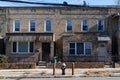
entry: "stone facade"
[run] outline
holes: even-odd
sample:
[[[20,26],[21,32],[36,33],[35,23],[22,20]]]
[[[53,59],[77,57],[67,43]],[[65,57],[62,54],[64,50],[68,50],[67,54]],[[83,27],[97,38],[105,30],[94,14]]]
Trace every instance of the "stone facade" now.
[[[55,55],[58,56],[58,60],[69,61],[70,61],[71,57],[72,59],[77,58],[76,61],[81,61],[80,58],[83,58],[82,61],[87,61],[88,56],[90,58],[95,57],[95,60],[91,60],[94,61],[108,61],[108,59],[111,54],[111,50],[115,48],[111,48],[116,44],[112,39],[116,34],[113,33],[117,30],[118,30],[118,17],[114,17],[115,15],[116,14],[120,12],[120,8],[106,7],[94,7],[84,6],[80,7],[66,6],[42,6],[40,7],[10,7],[6,8],[7,25],[6,26],[7,28],[5,32],[7,33],[6,36],[6,54],[8,57],[10,62],[17,62],[22,61],[26,62],[30,61],[38,62],[43,60],[42,58],[46,56],[50,62],[50,60],[52,60]],[[27,53],[29,54],[20,53],[22,54],[17,53],[13,53],[13,42],[16,41],[16,36],[22,36],[22,39],[23,41],[28,39],[30,38],[23,39],[24,38],[23,36],[29,36],[27,35],[35,37],[35,40],[31,39],[34,43],[34,50],[32,54]],[[89,41],[92,45],[91,51],[91,55],[87,56],[88,55],[70,55],[70,43],[84,43]],[[18,32],[14,32],[14,20],[19,18],[20,22],[20,31]],[[48,45],[50,49],[49,54],[50,52],[49,56],[44,55],[43,50],[43,43],[49,43],[49,45]],[[30,31],[30,19],[34,19],[36,22],[36,30],[33,32]],[[46,32],[45,29],[45,20],[51,20],[51,32]],[[98,31],[98,20],[102,20],[100,19],[104,20],[104,30],[102,31]],[[85,19],[89,20],[88,21],[88,31],[84,32],[82,27],[83,23],[81,22]],[[67,27],[66,29],[67,24],[66,21],[68,20],[72,20],[72,30],[71,32],[67,32]],[[105,51],[101,52],[104,54],[100,54],[100,50],[100,49]],[[48,34],[52,34],[51,37],[47,36]],[[104,40],[108,38],[110,39],[108,40]],[[99,58],[104,58],[100,60]],[[17,41],[19,41],[20,37]],[[97,39],[100,38],[100,40]]]

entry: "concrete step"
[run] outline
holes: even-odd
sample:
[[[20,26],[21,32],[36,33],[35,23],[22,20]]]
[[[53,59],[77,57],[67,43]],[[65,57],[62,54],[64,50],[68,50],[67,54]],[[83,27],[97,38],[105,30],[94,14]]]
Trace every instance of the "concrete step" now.
[[[112,66],[111,62],[105,62],[104,65],[105,68],[112,68]]]
[[[47,67],[45,66],[37,66],[34,68],[39,69],[45,69]]]
[[[38,66],[46,66],[46,62],[44,61],[39,61]]]

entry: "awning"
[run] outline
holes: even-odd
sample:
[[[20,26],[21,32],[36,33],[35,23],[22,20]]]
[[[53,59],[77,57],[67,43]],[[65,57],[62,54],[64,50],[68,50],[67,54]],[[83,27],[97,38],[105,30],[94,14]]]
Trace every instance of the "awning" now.
[[[45,35],[43,36],[39,36],[39,41],[49,41],[47,42],[52,41],[53,41],[53,36]]]
[[[10,36],[9,41],[35,41],[36,40],[36,36]]]
[[[110,41],[110,37],[98,37],[98,39],[97,37],[98,41]]]

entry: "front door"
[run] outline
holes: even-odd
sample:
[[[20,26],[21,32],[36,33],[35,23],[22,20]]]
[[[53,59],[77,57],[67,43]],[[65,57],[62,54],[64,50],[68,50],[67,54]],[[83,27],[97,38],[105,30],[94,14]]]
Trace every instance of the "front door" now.
[[[105,45],[100,45],[98,49],[98,60],[101,61],[106,61],[107,53],[107,49]]]
[[[42,43],[42,61],[49,61],[50,57],[50,43]]]

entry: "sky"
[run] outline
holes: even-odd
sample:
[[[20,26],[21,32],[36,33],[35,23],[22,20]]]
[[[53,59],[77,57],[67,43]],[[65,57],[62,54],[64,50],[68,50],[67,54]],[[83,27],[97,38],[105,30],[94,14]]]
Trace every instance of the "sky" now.
[[[26,1],[37,2],[50,3],[63,3],[65,1],[69,4],[73,4],[82,5],[83,3],[83,1],[87,1],[85,2],[89,5],[115,5],[115,1],[117,0],[22,0],[22,1]],[[16,3],[6,2],[0,1],[0,6],[34,6],[30,4],[24,4]],[[38,6],[39,6],[39,5],[38,4]]]

